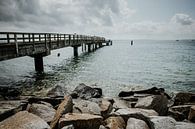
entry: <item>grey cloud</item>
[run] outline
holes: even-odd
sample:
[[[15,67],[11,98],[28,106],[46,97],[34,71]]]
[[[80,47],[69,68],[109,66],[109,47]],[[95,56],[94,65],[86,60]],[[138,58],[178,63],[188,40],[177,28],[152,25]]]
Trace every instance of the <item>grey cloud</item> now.
[[[83,1],[79,0],[73,0],[68,2],[66,1],[61,1],[47,0],[43,1],[39,0],[0,0],[0,22],[8,22],[15,25],[19,27],[24,27],[28,25],[31,26],[31,24],[36,24],[36,25],[41,27],[41,25],[55,25],[55,26],[60,28],[60,26],[81,26],[90,25],[95,26],[99,25],[106,26],[112,26],[113,24],[113,20],[111,15],[117,15],[120,13],[119,4],[118,0],[87,0]]]
[[[193,20],[192,19],[189,15],[185,14],[176,14],[172,17],[171,21],[177,23],[178,23],[182,25],[189,25],[193,24]]]

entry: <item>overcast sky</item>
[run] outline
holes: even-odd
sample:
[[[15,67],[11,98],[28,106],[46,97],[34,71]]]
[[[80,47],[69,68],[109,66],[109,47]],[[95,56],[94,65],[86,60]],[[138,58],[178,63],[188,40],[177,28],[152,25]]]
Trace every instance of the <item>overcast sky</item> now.
[[[34,32],[49,32],[72,33],[86,34],[103,36],[107,38],[116,39],[180,39],[195,38],[195,0],[0,0],[0,31],[11,31]]]

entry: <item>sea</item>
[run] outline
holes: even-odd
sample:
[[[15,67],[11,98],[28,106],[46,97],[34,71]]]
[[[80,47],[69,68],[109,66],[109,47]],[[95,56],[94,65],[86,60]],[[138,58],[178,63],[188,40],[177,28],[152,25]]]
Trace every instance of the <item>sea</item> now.
[[[154,87],[164,88],[169,93],[182,91],[187,92],[195,92],[195,40],[189,40],[134,40],[134,44],[131,46],[131,40],[113,40],[113,44],[111,46],[107,46],[100,48],[93,52],[82,52],[81,48],[79,48],[79,57],[73,57],[73,48],[69,47],[56,50],[53,50],[49,56],[44,57],[44,74],[36,74],[34,67],[34,59],[27,56],[8,60],[0,62],[0,87],[20,88],[22,90],[22,94],[27,95],[44,95],[46,91],[57,85],[61,85],[71,92],[77,86],[81,83],[94,87],[102,88],[103,94],[106,96],[117,96],[120,91],[124,91],[144,89]],[[61,56],[57,56],[59,52]]]

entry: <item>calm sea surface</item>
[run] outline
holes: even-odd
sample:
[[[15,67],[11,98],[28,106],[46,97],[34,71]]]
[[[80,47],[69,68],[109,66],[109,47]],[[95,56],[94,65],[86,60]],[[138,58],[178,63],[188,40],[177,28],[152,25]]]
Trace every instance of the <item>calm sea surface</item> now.
[[[80,83],[84,83],[88,85],[95,85],[103,89],[104,95],[111,96],[115,96],[122,90],[126,90],[152,87],[155,86],[164,88],[170,92],[179,91],[188,91],[195,92],[195,41],[175,41],[135,40],[133,46],[130,45],[130,41],[121,41],[113,41],[113,45],[101,48],[94,52],[90,53],[83,53],[79,49],[79,57],[74,59],[72,48],[65,48],[52,51],[51,55],[44,58],[45,75],[37,75],[34,71],[34,60],[30,57],[24,57],[0,62],[0,86],[19,87],[22,89],[24,94],[43,94],[45,90],[59,83],[71,91]],[[58,53],[60,53],[60,57],[56,57]]]

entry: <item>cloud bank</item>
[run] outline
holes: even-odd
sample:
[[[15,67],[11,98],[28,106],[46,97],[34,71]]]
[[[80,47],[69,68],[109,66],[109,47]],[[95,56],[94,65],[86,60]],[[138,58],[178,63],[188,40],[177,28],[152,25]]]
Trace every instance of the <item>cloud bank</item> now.
[[[195,34],[195,25],[194,19],[187,14],[183,13],[178,13],[172,16],[169,20],[160,22],[150,21],[144,19],[137,21],[131,22],[135,15],[140,11],[134,9],[129,6],[126,0],[0,0],[0,31],[11,31],[44,32],[76,33],[96,35],[105,36],[109,38],[120,39],[143,38],[155,38],[160,39],[165,38],[188,37],[193,37]]]

